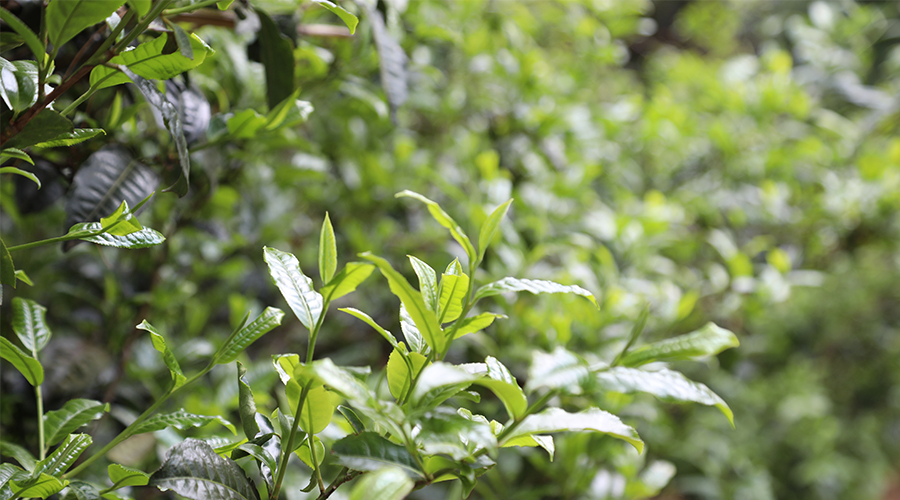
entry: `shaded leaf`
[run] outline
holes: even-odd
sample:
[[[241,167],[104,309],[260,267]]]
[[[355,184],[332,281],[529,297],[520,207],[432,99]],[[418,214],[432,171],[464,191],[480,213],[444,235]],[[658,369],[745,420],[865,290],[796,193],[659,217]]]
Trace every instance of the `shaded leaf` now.
[[[63,481],[55,477],[45,473],[41,473],[35,477],[30,477],[21,481],[14,477],[11,481],[13,491],[16,497],[27,498],[40,498],[44,499],[62,490],[69,481]]]
[[[247,371],[245,367],[240,362],[236,362],[237,366],[239,393],[239,413],[243,431],[248,439],[254,438],[260,431],[255,419],[257,411],[254,397],[251,389],[244,377]]]
[[[394,118],[397,109],[405,103],[408,97],[408,91],[406,65],[408,59],[401,46],[391,35],[386,28],[382,14],[369,3],[361,3],[364,7],[370,23],[375,44],[379,56],[381,75],[381,81]]]
[[[276,23],[264,12],[257,9],[261,25],[259,36],[261,55],[261,61],[264,65],[266,78],[266,92],[267,102],[270,109],[275,108],[278,104],[291,95],[295,88],[294,81],[294,65],[293,46],[289,38],[280,32]]]
[[[86,424],[103,416],[105,412],[109,411],[109,404],[104,404],[97,401],[85,399],[75,399],[67,401],[59,410],[47,412],[43,417],[46,446],[52,446],[63,440],[73,431]]]
[[[36,34],[23,22],[10,12],[4,8],[0,8],[0,19],[9,25],[23,40],[35,56],[36,60],[40,61],[46,58],[45,48]]]
[[[413,406],[422,409],[432,408],[472,384],[478,377],[447,363],[441,362],[436,362],[424,368],[413,391],[410,401]]]
[[[12,323],[13,329],[21,342],[35,356],[48,344],[52,334],[46,322],[46,308],[32,300],[16,297],[12,301],[13,313]]]
[[[0,238],[0,284],[12,286],[14,289],[16,286],[16,277],[14,264],[10,254],[4,242]]]
[[[138,434],[162,430],[168,427],[173,427],[182,430],[192,427],[201,427],[214,422],[218,422],[236,435],[236,429],[232,424],[220,416],[216,415],[212,416],[193,414],[182,409],[175,412],[167,414],[161,414],[151,417],[133,428],[132,433]]]
[[[375,471],[389,465],[397,466],[406,474],[416,478],[423,477],[416,464],[414,459],[403,446],[396,444],[373,432],[364,432],[357,435],[349,436],[335,442],[332,446],[332,452],[338,456],[336,462],[353,470],[368,471]]]
[[[182,78],[167,79],[165,84],[166,88],[165,96],[176,108],[182,123],[182,131],[188,146],[206,137],[211,119],[211,109],[210,104],[206,97],[196,85],[187,85]],[[162,114],[155,108],[151,108],[157,121],[160,126],[166,126]]]
[[[425,355],[429,353],[431,349],[425,341],[409,314],[405,306],[401,303],[400,311],[399,315],[401,328],[406,342],[412,351]]]
[[[39,361],[17,347],[4,337],[0,337],[0,358],[10,362],[18,371],[24,375],[26,379],[33,387],[42,384],[44,376],[44,371]]]
[[[528,373],[528,381],[524,389],[530,393],[540,388],[559,390],[572,394],[580,394],[581,386],[589,377],[589,370],[587,364],[573,353],[561,347],[557,347],[552,353],[534,352],[531,364]]]
[[[258,495],[256,490],[247,479],[243,471],[234,461],[221,457],[206,443],[193,439],[188,439],[169,450],[166,460],[160,469],[151,476],[149,484],[163,490],[171,490],[177,494],[193,500],[258,500]]]
[[[475,293],[474,300],[477,301],[483,298],[498,295],[504,293],[526,291],[533,294],[550,293],[573,293],[585,297],[597,307],[597,301],[591,292],[575,285],[568,286],[549,281],[543,280],[520,279],[507,277],[495,282],[487,284],[479,288]]]
[[[98,487],[85,481],[77,480],[73,480],[68,482],[66,493],[62,498],[62,500],[100,500],[101,498]]]
[[[389,389],[392,395],[398,400],[403,400],[411,385],[411,382],[427,363],[427,358],[419,353],[413,352],[408,354],[408,358],[409,364],[405,361],[402,353],[396,348],[390,354],[386,369],[386,373]],[[410,369],[411,364],[412,372]]]
[[[430,310],[438,312],[438,288],[435,270],[425,262],[413,256],[409,255],[408,257],[413,268],[419,280],[419,290],[426,305]]]
[[[125,3],[125,0],[93,0],[89,1],[83,0],[52,0],[46,8],[46,17],[47,31],[50,43],[58,49],[60,47],[81,31],[103,21]]]
[[[643,449],[643,442],[633,428],[621,422],[619,418],[612,414],[596,408],[592,408],[576,413],[570,413],[558,408],[549,408],[539,413],[530,415],[515,429],[505,437],[501,445],[520,436],[539,434],[545,434],[568,431],[590,431],[603,433],[627,442],[636,448],[640,454]]]
[[[365,431],[365,426],[359,416],[354,412],[352,408],[342,405],[338,405],[337,409],[345,418],[349,422],[353,428],[355,435]]]
[[[45,473],[55,477],[61,477],[80,455],[85,450],[92,444],[92,438],[86,434],[70,434],[57,449],[43,460],[37,463],[32,473],[33,477]]]
[[[356,290],[357,287],[371,275],[375,268],[371,263],[349,262],[345,266],[337,275],[333,277],[327,285],[321,288],[320,293],[330,302],[346,295]]]
[[[312,280],[303,273],[295,256],[289,253],[280,251],[274,248],[264,247],[264,258],[268,266],[270,275],[281,292],[293,312],[305,327],[312,331],[323,312],[323,297],[313,289]]]
[[[739,346],[739,341],[733,333],[710,322],[703,327],[693,332],[640,347],[629,352],[620,360],[620,364],[624,366],[636,367],[654,361],[669,361],[701,358],[714,355],[726,349]]]
[[[255,137],[257,132],[264,126],[266,121],[264,117],[252,109],[245,109],[238,112],[229,118],[226,124],[228,130],[231,135],[236,138],[250,139]]]
[[[5,148],[0,151],[0,164],[10,158],[14,158],[22,160],[34,165],[34,162],[26,152],[16,148]],[[11,170],[4,168],[0,169],[0,173],[14,172]],[[40,181],[36,181],[39,187],[40,189]],[[14,169],[23,172],[26,172],[18,169]],[[26,173],[33,175],[29,172]],[[13,168],[12,166],[7,168]]]
[[[30,452],[23,447],[10,442],[0,440],[0,455],[14,459],[26,470],[30,472],[34,470],[37,461]]]
[[[224,343],[213,357],[215,363],[220,364],[231,363],[250,345],[265,334],[281,324],[284,314],[281,310],[273,307],[267,307],[254,321],[238,330]]]
[[[140,470],[113,463],[107,467],[108,475],[113,484],[112,490],[130,486],[140,486],[147,485],[149,481],[150,475]]]
[[[323,284],[329,283],[334,275],[337,267],[337,252],[334,231],[327,211],[325,217],[320,233],[319,252],[319,265],[320,277]]]

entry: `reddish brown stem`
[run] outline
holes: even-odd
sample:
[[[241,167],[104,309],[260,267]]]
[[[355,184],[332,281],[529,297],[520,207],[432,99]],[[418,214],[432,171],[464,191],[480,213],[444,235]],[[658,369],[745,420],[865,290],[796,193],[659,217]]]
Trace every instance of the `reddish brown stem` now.
[[[57,87],[41,102],[33,106],[14,122],[10,123],[9,127],[5,129],[0,137],[0,146],[9,139],[17,134],[40,112],[85,76],[90,73],[94,66],[85,66],[74,75]]]

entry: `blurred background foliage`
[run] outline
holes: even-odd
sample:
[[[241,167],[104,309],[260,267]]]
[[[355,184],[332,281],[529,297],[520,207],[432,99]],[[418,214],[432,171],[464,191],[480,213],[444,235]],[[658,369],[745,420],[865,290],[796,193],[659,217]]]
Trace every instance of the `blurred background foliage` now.
[[[597,402],[638,428],[649,447],[641,458],[610,440],[588,435],[559,436],[554,463],[539,451],[509,452],[479,483],[472,498],[707,499],[880,499],[900,470],[900,8],[897,2],[575,1],[342,2],[363,20],[354,36],[317,36],[303,26],[340,23],[333,14],[297,0],[254,0],[294,40],[295,80],[315,109],[301,126],[221,140],[229,114],[266,107],[265,77],[244,18],[230,27],[202,26],[197,33],[217,51],[187,77],[210,103],[212,118],[193,149],[192,192],[183,198],[159,192],[142,218],[169,238],[158,248],[126,252],[82,244],[66,253],[46,247],[16,258],[38,286],[15,291],[46,305],[57,339],[47,354],[49,399],[113,396],[119,416],[164,389],[166,375],[148,340],[132,336],[132,327],[146,317],[173,339],[182,358],[201,360],[248,311],[285,305],[262,265],[262,245],[295,252],[307,273],[314,275],[319,224],[328,210],[344,262],[367,249],[386,256],[397,266],[411,253],[440,268],[462,253],[421,207],[393,199],[402,188],[416,190],[436,200],[472,233],[494,207],[512,196],[514,204],[479,282],[509,276],[545,278],[586,287],[600,298],[600,312],[583,300],[523,296],[495,301],[508,319],[464,340],[450,356],[455,362],[497,352],[521,379],[533,349],[559,345],[607,362],[616,355],[645,302],[652,306],[645,341],[687,332],[711,320],[737,332],[743,346],[719,355],[715,370],[686,364],[677,368],[721,394],[735,412],[735,430],[714,409],[659,403],[646,396],[600,395]],[[107,140],[125,144],[149,165],[168,163],[167,134],[135,92],[112,89],[97,94],[76,119],[106,127],[108,138],[39,154],[47,176],[42,192],[28,192],[28,183],[2,179],[3,236],[12,245],[62,233],[66,175]],[[320,353],[349,364],[383,364],[390,351],[367,327],[347,316],[332,314],[319,339]],[[277,385],[268,354],[305,350],[303,326],[287,317],[284,325],[252,347],[249,379],[254,388]],[[211,388],[181,402],[190,412],[234,414],[238,396],[232,372],[214,372]],[[1,414],[4,430],[28,433],[33,402],[23,382],[4,375]],[[379,323],[398,330],[394,300],[366,284],[342,303],[371,312]],[[121,463],[148,464],[176,438],[163,432],[119,450]],[[396,39],[403,54],[378,49],[377,37]],[[257,391],[257,404],[265,408],[277,392]],[[392,55],[404,62],[400,72],[383,71]],[[383,34],[369,21],[375,12],[385,20]],[[427,489],[418,498],[440,497],[445,490]]]

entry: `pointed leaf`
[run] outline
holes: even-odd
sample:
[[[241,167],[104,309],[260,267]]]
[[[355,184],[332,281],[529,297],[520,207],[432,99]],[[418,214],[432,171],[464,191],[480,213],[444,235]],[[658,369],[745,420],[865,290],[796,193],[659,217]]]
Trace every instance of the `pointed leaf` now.
[[[16,297],[12,300],[13,310],[12,327],[19,339],[27,350],[31,351],[34,356],[46,346],[50,339],[52,334],[46,322],[46,308],[32,300]]]
[[[26,152],[16,148],[3,148],[0,152],[0,164],[10,158],[16,158],[34,165],[34,162]],[[14,172],[12,170],[17,170],[33,176],[30,172],[26,172],[13,167],[8,167],[0,169],[0,173]],[[36,181],[32,180],[38,184],[38,188],[40,188],[41,184],[39,180]],[[22,175],[28,176],[24,174],[19,174]]]
[[[43,460],[37,463],[32,473],[33,477],[45,473],[55,477],[61,477],[72,464],[73,464],[83,451],[87,449],[92,443],[92,438],[86,434],[70,434],[56,450]]]
[[[187,379],[184,375],[176,358],[173,352],[169,349],[163,336],[159,331],[145,320],[135,328],[147,331],[151,334],[151,340],[155,349],[162,354],[163,360],[170,372],[172,376],[175,388],[179,387],[185,383]]]
[[[0,170],[0,174],[5,174],[9,173],[19,175],[28,179],[37,184],[39,190],[41,185],[39,178],[32,173],[15,167],[2,167]],[[9,149],[15,149],[13,148],[9,148],[3,151],[9,151]],[[30,160],[30,156],[28,159]]]
[[[467,295],[469,284],[469,277],[463,273],[459,275],[449,274],[444,273],[442,277],[440,285],[438,316],[438,320],[440,324],[451,322],[459,318],[463,309],[463,303]]]
[[[0,96],[9,108],[18,113],[27,109],[34,105],[38,96],[38,70],[35,61],[8,61],[0,56],[0,78],[3,82],[0,86]]]
[[[160,36],[149,42],[143,43],[132,49],[123,52],[109,60],[110,64],[124,66],[141,77],[154,80],[167,80],[198,66],[214,51],[195,34],[186,35],[185,45],[192,53],[193,58],[185,56],[180,42],[181,52],[164,53],[164,48],[168,40],[168,35],[163,32]],[[90,79],[91,85],[96,88],[103,88],[122,83],[122,77],[110,73],[118,73],[118,70],[105,66],[97,66],[91,72]]]
[[[324,285],[330,282],[335,273],[337,266],[337,252],[334,231],[327,211],[321,230],[319,246],[319,263],[320,277]]]
[[[86,128],[82,129],[76,129],[71,132],[62,134],[50,140],[41,142],[33,146],[43,148],[62,147],[67,147],[75,145],[100,135],[106,135],[105,130],[98,128]]]
[[[403,356],[399,350],[395,348],[390,355],[386,368],[386,373],[389,389],[392,395],[398,400],[404,400],[413,380],[427,363],[427,358],[419,353],[413,352],[408,354],[408,361],[412,366],[413,372],[410,371],[410,366],[404,361]]]
[[[393,269],[385,259],[366,252],[360,256],[375,264],[388,280],[391,292],[397,296],[405,307],[418,330],[429,345],[438,353],[442,353],[446,347],[447,340],[444,336],[434,312],[426,307],[421,294],[416,291],[400,273]]]
[[[245,367],[240,362],[236,362],[237,366],[239,393],[239,413],[244,433],[248,439],[254,438],[260,431],[255,419],[257,411],[254,397],[251,389],[244,377],[247,371]]]
[[[739,341],[733,333],[710,322],[703,327],[693,332],[640,347],[631,351],[620,359],[620,365],[634,367],[655,361],[666,361],[702,358],[714,355],[726,349],[739,346]]]
[[[477,332],[491,325],[496,318],[506,318],[506,316],[504,315],[486,312],[470,317],[459,320],[454,326],[455,330],[454,338],[459,338],[468,334]]]
[[[475,262],[477,256],[474,248],[471,242],[459,225],[441,208],[439,204],[418,193],[409,190],[405,190],[395,195],[397,197],[410,197],[425,203],[429,211],[435,220],[444,227],[448,229],[455,240],[463,247],[470,262]]]
[[[11,482],[16,497],[27,498],[40,498],[44,499],[62,490],[68,483],[46,473],[42,473],[37,476],[20,481],[13,478]]]
[[[266,94],[268,106],[272,109],[285,99],[289,97],[295,88],[294,81],[294,66],[293,45],[288,37],[281,33],[276,23],[264,12],[260,10],[256,10],[260,20],[260,29],[259,36],[261,61],[264,65],[266,78]]]
[[[259,500],[256,490],[247,479],[242,469],[232,460],[220,457],[207,443],[193,439],[188,439],[169,450],[165,463],[151,476],[149,484],[163,490],[171,490],[181,496],[194,500]]]
[[[422,409],[432,408],[464,389],[476,381],[478,377],[447,363],[441,362],[435,362],[422,370],[410,400],[413,406]]]
[[[279,308],[267,307],[253,322],[245,326],[239,330],[222,345],[213,358],[217,364],[224,364],[233,362],[246,348],[262,336],[281,324],[284,314]]]
[[[298,457],[303,462],[311,469],[317,468],[323,461],[325,454],[325,447],[320,438],[313,436],[313,439],[316,452],[315,466],[313,463],[312,456],[309,446],[309,439],[305,439],[302,443],[294,452]]]
[[[651,394],[661,399],[666,400],[685,402],[693,402],[716,407],[727,417],[730,423],[734,426],[732,411],[722,399],[705,385],[690,380],[682,374],[673,370],[663,369],[656,371],[652,371],[623,367],[614,367],[595,374],[595,379],[599,386],[605,390],[623,393],[643,392]]]
[[[171,23],[170,26],[175,37],[180,53],[183,57],[193,61],[194,59],[194,51],[192,45],[192,35],[190,35],[176,23]]]
[[[47,412],[43,417],[46,446],[52,446],[61,441],[73,431],[86,424],[103,416],[105,412],[109,411],[109,404],[104,404],[97,401],[82,399],[75,399],[67,401],[64,406],[58,410]]]
[[[401,328],[406,342],[409,346],[410,350],[425,355],[429,353],[431,349],[425,341],[409,314],[405,306],[401,303],[400,311],[399,315]]]
[[[631,427],[622,423],[620,419],[614,415],[596,408],[592,408],[576,413],[570,413],[558,408],[549,408],[539,413],[526,417],[522,424],[505,437],[501,445],[520,436],[539,434],[545,434],[568,431],[591,431],[603,433],[627,442],[636,448],[640,454],[643,449],[643,443],[635,430]]]
[[[355,435],[365,431],[365,426],[362,422],[358,415],[354,412],[352,408],[342,405],[338,405],[337,409],[345,418],[349,422],[353,428]]]
[[[357,17],[335,3],[328,0],[312,0],[317,4],[325,8],[338,16],[346,24],[349,29],[351,34],[354,34],[359,21]]]
[[[114,463],[107,466],[108,475],[113,484],[112,490],[130,486],[140,486],[147,485],[149,481],[150,475],[142,471]]]
[[[28,382],[33,386],[37,386],[43,383],[44,371],[39,361],[17,347],[4,337],[0,337],[0,358],[10,362],[19,372],[23,374]]]
[[[218,422],[236,435],[236,429],[232,424],[220,416],[216,415],[212,416],[200,415],[189,413],[182,409],[172,413],[156,415],[146,420],[137,426],[132,430],[132,434],[136,434],[159,431],[171,426],[176,428],[182,430],[192,427],[201,427],[209,424],[213,422]]]
[[[557,347],[553,352],[549,354],[538,351],[534,352],[532,362],[529,368],[529,380],[525,387],[526,391],[530,393],[540,388],[544,388],[552,390],[560,390],[572,394],[581,394],[581,384],[589,378],[589,370],[587,364],[577,356],[561,347]]]
[[[26,470],[32,472],[37,462],[30,452],[21,446],[5,441],[0,441],[0,455],[13,458]]]
[[[14,289],[16,286],[16,272],[12,258],[4,242],[0,238],[0,284],[12,286]]]
[[[98,487],[88,482],[79,480],[68,481],[66,493],[63,495],[62,500],[101,500],[101,496]]]
[[[332,452],[338,456],[336,462],[353,470],[366,471],[376,471],[388,465],[393,465],[402,469],[404,473],[416,478],[423,477],[416,464],[414,459],[403,446],[396,444],[373,432],[364,432],[358,435],[349,436],[335,442],[332,446]]]
[[[375,268],[371,263],[349,262],[340,272],[331,279],[329,283],[320,290],[322,295],[330,302],[346,295],[356,290],[357,287],[371,275]]]
[[[482,260],[489,245],[493,240],[496,233],[503,218],[506,214],[513,200],[510,199],[495,209],[484,222],[480,229],[478,243],[478,262]]]
[[[67,234],[72,235],[76,233],[89,232],[78,239],[101,245],[122,248],[135,249],[146,248],[160,244],[166,240],[162,234],[151,228],[146,228],[121,236],[109,233],[91,234],[103,230],[103,224],[99,222],[91,222],[89,223],[78,223],[73,225]]]
[[[125,3],[125,0],[52,0],[46,8],[46,20],[50,43],[56,48],[60,47],[81,31],[103,21]]]
[[[311,331],[323,313],[323,297],[313,289],[312,280],[303,273],[295,256],[289,253],[280,251],[274,248],[264,247],[264,258],[268,266],[270,275],[286,300],[291,309],[304,326]]]
[[[44,109],[37,114],[33,119],[26,124],[21,131],[3,144],[3,148],[11,148],[24,149],[41,142],[53,140],[59,137],[72,132],[74,129],[72,122],[56,112],[49,109]]]
[[[528,404],[527,398],[516,380],[504,365],[494,357],[488,356],[485,361],[487,369],[486,378],[479,378],[473,383],[489,388],[503,403],[510,418],[519,419],[525,415],[527,410]]]
[[[419,289],[426,306],[433,311],[438,311],[438,296],[436,274],[435,270],[426,263],[413,256],[409,255],[408,257],[413,268],[419,279]]]
[[[266,466],[271,471],[276,470],[276,458],[264,448],[258,445],[250,443],[245,443],[236,448],[242,451],[257,459],[262,464]]]
[[[29,47],[37,61],[43,61],[46,57],[45,48],[36,34],[23,22],[10,12],[4,8],[0,8],[0,19],[9,25],[17,34],[21,36],[24,42]]]
[[[573,293],[585,297],[597,307],[597,302],[594,296],[589,291],[574,285],[568,286],[549,281],[542,280],[520,279],[507,277],[492,283],[487,284],[479,288],[475,294],[474,300],[477,301],[483,298],[498,295],[503,293],[525,291],[535,294],[548,293]]]

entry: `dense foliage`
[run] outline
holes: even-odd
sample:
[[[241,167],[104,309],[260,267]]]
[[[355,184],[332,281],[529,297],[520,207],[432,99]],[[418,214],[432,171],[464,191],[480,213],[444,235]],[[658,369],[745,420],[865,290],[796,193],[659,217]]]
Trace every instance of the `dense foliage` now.
[[[64,487],[67,498],[132,498],[165,488],[189,498],[318,497],[415,498],[647,498],[665,492],[690,498],[878,498],[900,465],[900,317],[896,315],[900,191],[900,21],[897,3],[755,2],[547,2],[299,1],[9,1],[2,11],[2,183],[3,383],[0,410],[3,498],[45,496]],[[230,494],[201,489],[188,478],[197,462]]]

